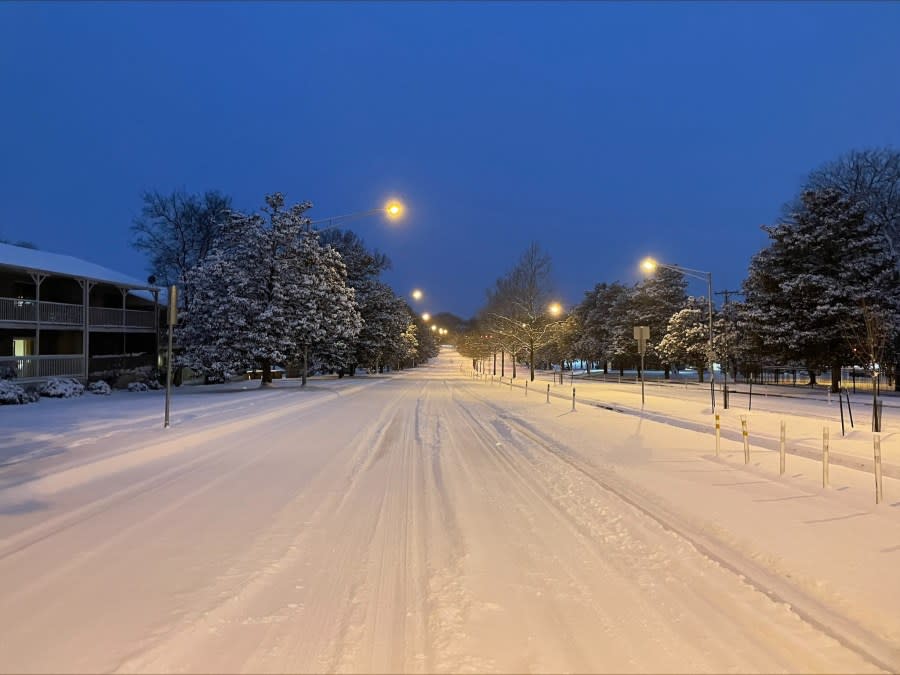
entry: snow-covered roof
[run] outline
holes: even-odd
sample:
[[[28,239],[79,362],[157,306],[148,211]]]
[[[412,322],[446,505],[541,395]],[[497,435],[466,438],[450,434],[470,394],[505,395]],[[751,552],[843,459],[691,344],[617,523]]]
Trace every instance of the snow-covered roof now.
[[[29,271],[37,271],[51,274],[85,279],[98,282],[114,284],[122,287],[144,289],[152,289],[152,285],[121,273],[81,259],[71,256],[0,243],[0,266],[6,266]]]

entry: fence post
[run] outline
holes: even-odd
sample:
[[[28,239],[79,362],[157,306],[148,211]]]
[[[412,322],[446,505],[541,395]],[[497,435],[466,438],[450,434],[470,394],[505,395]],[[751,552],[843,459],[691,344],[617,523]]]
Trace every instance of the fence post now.
[[[880,504],[883,500],[882,468],[881,457],[881,445],[880,432],[873,435],[874,449],[874,463],[876,504]]]
[[[839,397],[840,410],[841,428],[842,436],[846,435],[845,434],[844,414],[843,409],[843,398],[839,392],[838,399]]]
[[[844,391],[846,398],[847,402],[847,406],[851,427],[852,430],[854,427],[851,404],[850,405],[849,392]]]
[[[783,419],[780,424],[780,475],[784,475],[785,471],[786,440],[786,424]]]
[[[822,459],[823,465],[822,482],[823,488],[829,486],[829,432],[828,427],[823,427],[823,452]]]
[[[575,389],[573,386],[572,391],[572,410],[574,413],[575,409]]]
[[[718,458],[720,451],[720,415],[717,413],[715,416],[715,449],[716,455]]]
[[[742,433],[743,439],[745,464],[749,464],[750,460],[749,438],[748,429],[748,422],[746,416],[742,415],[741,418]]]

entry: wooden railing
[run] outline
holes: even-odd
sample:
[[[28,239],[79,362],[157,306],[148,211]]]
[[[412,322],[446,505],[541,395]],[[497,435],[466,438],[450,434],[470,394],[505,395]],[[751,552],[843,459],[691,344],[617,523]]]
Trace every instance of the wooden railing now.
[[[0,321],[32,322],[36,320],[36,302],[32,300],[9,298],[0,298]]]
[[[0,357],[0,370],[5,376],[14,375],[13,381],[20,380],[41,379],[51,377],[80,377],[83,373],[84,360],[82,355],[60,355],[55,356],[22,356]]]
[[[38,302],[32,299],[0,298],[0,323],[4,322],[37,323],[38,312],[42,324],[74,326],[83,326],[84,316],[83,305],[42,301]],[[153,329],[155,325],[153,310],[138,310],[114,308],[91,307],[89,314],[91,327]]]
[[[47,302],[41,301],[39,305],[40,318],[42,323],[52,324],[75,325],[83,325],[83,313],[81,305],[51,302]]]

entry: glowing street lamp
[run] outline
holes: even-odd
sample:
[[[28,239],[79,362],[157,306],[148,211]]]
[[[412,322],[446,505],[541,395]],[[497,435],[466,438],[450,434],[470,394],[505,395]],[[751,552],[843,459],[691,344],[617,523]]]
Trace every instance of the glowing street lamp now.
[[[381,207],[364,211],[357,212],[311,221],[309,225],[317,225],[323,223],[328,223],[327,227],[319,228],[315,231],[319,232],[340,226],[344,222],[373,215],[382,214],[389,220],[398,220],[403,217],[405,210],[405,205],[399,199],[391,199]]]
[[[384,209],[386,216],[390,219],[395,220],[401,218],[405,210],[404,204],[398,200],[392,199],[386,203]]]
[[[552,316],[557,317],[561,315],[563,308],[559,302],[554,302],[549,305],[549,311]]]
[[[427,312],[426,312],[422,314],[422,320],[426,322],[430,321],[431,317],[431,315]]]
[[[437,326],[433,324],[432,323],[431,327],[430,327],[432,331],[436,331],[437,330]]]
[[[423,292],[419,289],[413,289],[411,293],[411,297],[415,300],[421,300],[423,297]]]
[[[673,264],[660,263],[652,257],[647,257],[640,264],[642,270],[651,275],[659,267],[670,269],[691,277],[707,281],[707,292],[709,320],[709,337],[708,356],[710,373],[711,411],[715,412],[714,364],[713,333],[712,294],[712,273],[688,268]]]

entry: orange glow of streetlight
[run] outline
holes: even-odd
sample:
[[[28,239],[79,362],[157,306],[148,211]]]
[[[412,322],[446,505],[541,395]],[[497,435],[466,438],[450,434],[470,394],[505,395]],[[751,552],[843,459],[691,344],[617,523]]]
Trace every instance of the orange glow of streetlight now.
[[[431,316],[429,313],[426,312],[422,314],[422,317],[423,321],[427,321],[426,322],[430,320]]]
[[[437,330],[437,326],[435,325],[431,325],[431,329],[432,331],[436,331]]]
[[[552,316],[557,317],[562,313],[562,308],[561,304],[557,302],[552,302],[549,307],[549,311]]]
[[[405,207],[403,203],[396,199],[392,199],[386,203],[384,209],[386,216],[390,219],[395,220],[401,218],[405,210]]]
[[[423,292],[419,289],[414,289],[411,293],[411,297],[415,300],[421,300],[423,296]]]
[[[658,267],[658,263],[655,259],[651,257],[647,257],[642,261],[640,265],[643,271],[649,274],[655,272]]]

